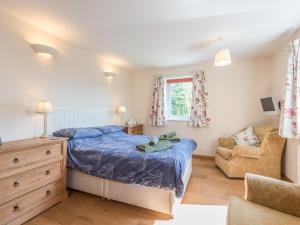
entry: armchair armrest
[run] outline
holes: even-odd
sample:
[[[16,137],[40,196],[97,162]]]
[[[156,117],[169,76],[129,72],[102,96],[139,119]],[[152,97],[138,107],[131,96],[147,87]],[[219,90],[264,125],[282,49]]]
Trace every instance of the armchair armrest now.
[[[264,150],[265,153],[273,157],[281,157],[282,152],[287,139],[280,136],[279,137],[278,131],[272,131],[274,132],[269,132],[265,135],[264,139],[261,144],[261,146]]]
[[[232,149],[235,145],[236,144],[234,138],[230,137],[220,137],[218,141],[220,147],[228,148]]]
[[[234,152],[234,156],[243,157],[254,158],[259,159],[257,158],[261,158],[262,154],[261,148],[260,147],[250,146],[236,146],[233,148]]]
[[[280,211],[289,214],[300,217],[300,185],[298,185],[280,180],[275,179],[267,177],[250,174],[249,173],[245,175],[245,199],[258,204]]]

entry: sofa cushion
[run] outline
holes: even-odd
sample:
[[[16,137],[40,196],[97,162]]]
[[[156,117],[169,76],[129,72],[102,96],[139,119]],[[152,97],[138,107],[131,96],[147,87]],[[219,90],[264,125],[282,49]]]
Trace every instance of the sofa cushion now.
[[[229,160],[232,156],[233,154],[233,150],[231,149],[226,148],[222,147],[218,147],[217,150],[217,154],[218,154],[223,158],[227,160]]]
[[[257,204],[235,197],[231,197],[229,201],[228,207],[227,220],[227,225],[285,225],[293,225],[300,224],[300,218],[292,215],[283,213],[279,211]]]
[[[256,125],[258,126],[254,126],[254,131],[259,140],[262,142],[265,136],[268,132],[276,131],[277,129],[270,125]]]
[[[254,132],[254,131],[253,127],[248,127],[247,129],[240,132],[233,136],[237,145],[244,146],[255,145],[259,143],[260,143],[260,141],[256,136]]]

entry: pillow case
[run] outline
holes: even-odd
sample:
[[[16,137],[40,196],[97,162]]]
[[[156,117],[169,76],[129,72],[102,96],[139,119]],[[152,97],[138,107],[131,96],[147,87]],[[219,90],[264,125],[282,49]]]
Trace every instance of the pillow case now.
[[[114,132],[122,131],[124,128],[123,126],[117,125],[109,125],[105,126],[97,127],[94,128],[100,131],[105,134],[111,133]]]
[[[71,139],[75,139],[90,138],[98,137],[104,134],[103,133],[101,130],[100,130],[93,128],[65,128],[67,129],[62,129],[57,131],[53,133],[54,136],[59,137],[63,137]]]
[[[253,126],[247,128],[247,129],[240,132],[233,136],[234,139],[237,145],[242,146],[248,146],[255,145],[260,143],[260,141],[255,134],[254,131]]]

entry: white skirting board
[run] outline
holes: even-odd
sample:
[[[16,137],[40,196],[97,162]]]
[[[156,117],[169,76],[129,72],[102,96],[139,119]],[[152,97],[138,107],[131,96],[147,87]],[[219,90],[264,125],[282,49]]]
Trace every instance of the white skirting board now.
[[[68,187],[77,190],[89,193],[94,195],[103,197],[109,199],[118,201],[134,205],[152,210],[171,215],[173,215],[173,210],[176,205],[181,203],[181,199],[176,198],[175,191],[173,191],[156,188],[135,184],[127,184],[104,179],[86,174],[74,169],[68,168]],[[187,185],[192,171],[192,163],[190,162],[187,167],[183,177],[184,187],[185,189]]]

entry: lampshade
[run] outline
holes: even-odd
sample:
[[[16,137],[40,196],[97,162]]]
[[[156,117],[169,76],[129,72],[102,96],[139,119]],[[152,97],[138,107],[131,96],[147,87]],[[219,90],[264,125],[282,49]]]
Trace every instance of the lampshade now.
[[[51,103],[48,101],[42,101],[38,102],[37,108],[37,112],[40,113],[48,113],[53,111],[53,109]]]
[[[229,49],[222,49],[218,51],[217,52],[215,56],[215,58],[214,65],[217,66],[224,66],[230,64],[231,64],[231,57]]]
[[[126,111],[127,111],[125,106],[119,106],[118,108],[118,112],[121,113],[126,113]]]

